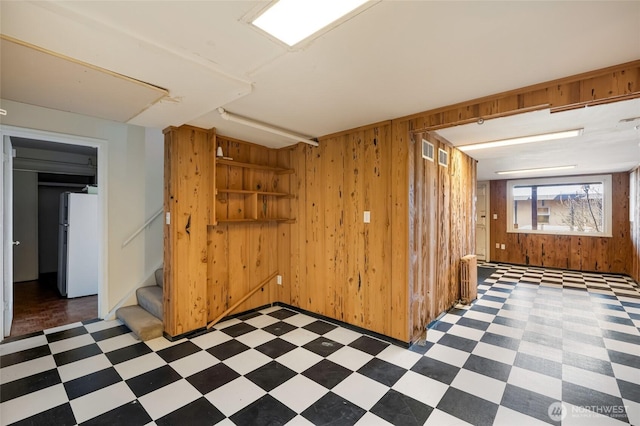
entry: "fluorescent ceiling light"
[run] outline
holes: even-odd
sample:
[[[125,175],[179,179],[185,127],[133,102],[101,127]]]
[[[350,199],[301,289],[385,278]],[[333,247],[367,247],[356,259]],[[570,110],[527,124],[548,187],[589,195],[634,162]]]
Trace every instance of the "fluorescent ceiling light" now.
[[[554,171],[561,170],[572,169],[576,167],[576,165],[567,165],[565,166],[558,166],[539,168],[524,169],[516,170],[502,171],[498,171],[495,173],[501,175],[508,174],[529,173],[533,172]]]
[[[278,0],[251,23],[266,32],[290,46],[294,45],[346,15],[368,1],[366,0]]]
[[[319,146],[319,143],[305,136],[295,134],[286,130],[273,127],[267,124],[246,118],[227,112],[224,108],[220,107],[218,111],[220,115],[223,119],[264,131],[290,139],[298,142],[302,142],[314,146]]]
[[[500,147],[523,144],[568,138],[578,136],[582,133],[583,129],[574,129],[576,130],[571,130],[551,133],[529,136],[507,139],[475,144],[460,146],[456,147],[461,151],[466,152],[481,149]]]

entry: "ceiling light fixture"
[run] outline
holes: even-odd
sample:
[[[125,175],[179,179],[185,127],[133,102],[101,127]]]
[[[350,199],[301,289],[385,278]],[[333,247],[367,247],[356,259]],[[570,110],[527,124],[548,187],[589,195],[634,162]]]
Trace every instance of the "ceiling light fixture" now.
[[[553,171],[561,170],[572,169],[576,167],[576,165],[566,165],[564,166],[558,166],[539,168],[535,168],[515,170],[501,171],[497,171],[494,173],[501,175],[509,174],[530,173],[534,172]]]
[[[219,108],[217,109],[220,115],[223,119],[264,131],[290,139],[308,144],[314,146],[319,146],[318,142],[313,140],[308,137],[295,134],[285,130],[276,128],[266,124],[242,117],[228,112],[224,108]]]
[[[475,150],[507,146],[555,140],[578,136],[583,133],[583,129],[575,129],[571,130],[551,133],[507,139],[481,143],[466,145],[456,147],[461,151],[466,152]]]
[[[367,2],[367,0],[279,0],[271,5],[268,9],[251,22],[252,24],[290,46],[294,45],[345,16]]]

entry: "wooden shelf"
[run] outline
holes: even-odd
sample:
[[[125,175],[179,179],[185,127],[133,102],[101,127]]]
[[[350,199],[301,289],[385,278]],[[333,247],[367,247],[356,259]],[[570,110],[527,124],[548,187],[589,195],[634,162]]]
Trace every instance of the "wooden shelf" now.
[[[245,223],[258,223],[275,222],[279,222],[294,223],[296,219],[290,218],[269,218],[261,219],[241,218],[236,219],[223,219],[217,220],[217,224],[222,224]]]
[[[294,174],[296,170],[263,165],[250,163],[246,163],[218,158],[216,158],[216,164],[231,166],[240,167],[250,169],[265,170],[274,172],[277,174]]]
[[[288,176],[280,178],[273,175],[283,175],[295,173],[293,169],[283,168],[216,158],[215,163],[216,167],[222,167],[225,173],[233,167],[247,169],[249,174],[235,168],[221,186],[215,189],[214,225],[233,224],[271,223],[295,223],[295,219],[280,216],[289,214],[289,204],[286,199],[295,198],[290,193],[278,191],[278,180],[283,179],[288,184],[290,180]],[[227,180],[233,178],[233,182]]]
[[[241,194],[255,194],[259,196],[262,195],[268,196],[283,197],[290,197],[291,195],[287,193],[278,192],[258,191],[251,190],[229,189],[216,189],[217,193]]]

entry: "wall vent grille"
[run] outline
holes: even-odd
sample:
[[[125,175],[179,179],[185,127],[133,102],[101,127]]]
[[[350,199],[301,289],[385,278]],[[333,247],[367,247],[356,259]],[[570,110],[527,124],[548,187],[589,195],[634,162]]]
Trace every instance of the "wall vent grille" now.
[[[438,154],[439,164],[444,167],[448,167],[448,164],[449,156],[448,152],[439,148],[438,150]]]
[[[434,160],[434,145],[426,140],[422,138],[422,157],[425,159],[433,162]]]

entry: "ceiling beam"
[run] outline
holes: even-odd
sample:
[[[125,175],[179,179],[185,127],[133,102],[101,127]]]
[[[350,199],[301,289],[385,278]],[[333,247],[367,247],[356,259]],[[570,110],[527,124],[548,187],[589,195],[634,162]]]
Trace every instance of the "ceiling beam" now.
[[[393,121],[409,121],[412,131],[435,130],[482,120],[503,117],[530,111],[549,108],[552,112],[578,108],[604,103],[640,98],[640,60],[635,61],[533,85],[423,112],[399,118]]]

